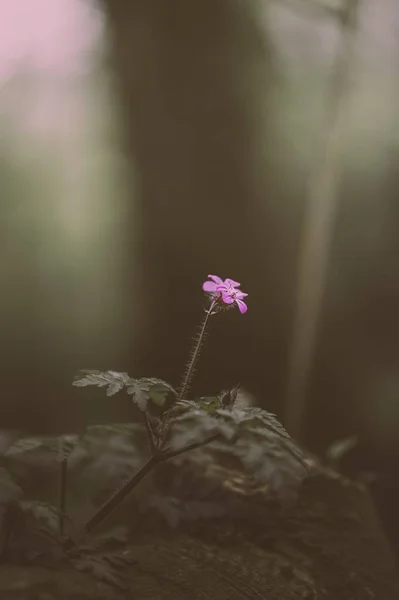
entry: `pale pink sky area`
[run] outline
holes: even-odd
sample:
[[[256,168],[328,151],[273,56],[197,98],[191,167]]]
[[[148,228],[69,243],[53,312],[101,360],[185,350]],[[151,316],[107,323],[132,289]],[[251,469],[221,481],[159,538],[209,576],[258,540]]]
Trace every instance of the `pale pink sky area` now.
[[[93,12],[88,3],[83,0],[0,0],[0,83],[14,74],[21,65],[37,70],[68,73],[78,70],[82,67],[80,58],[87,51],[91,49],[101,30],[100,20]]]

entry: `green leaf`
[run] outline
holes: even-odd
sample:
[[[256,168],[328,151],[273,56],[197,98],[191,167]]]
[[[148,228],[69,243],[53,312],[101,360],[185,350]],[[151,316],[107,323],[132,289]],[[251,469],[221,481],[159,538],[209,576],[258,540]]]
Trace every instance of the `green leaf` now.
[[[133,379],[128,380],[127,393],[133,395],[133,400],[137,405],[140,410],[145,411],[148,409],[148,402],[149,400],[158,406],[164,406],[168,395],[171,393],[176,396],[176,392],[173,387],[161,379],[153,378],[141,378],[137,380]]]
[[[175,414],[183,414],[183,413],[193,409],[198,409],[199,406],[197,402],[188,400],[178,400],[174,405],[170,412],[172,412]]]
[[[131,379],[127,388],[127,393],[132,396],[133,401],[138,407],[142,411],[147,411],[148,402],[150,395],[149,393],[150,385],[143,380],[135,380]]]
[[[86,387],[91,385],[99,387],[107,387],[106,396],[112,396],[124,388],[130,381],[130,379],[127,373],[121,373],[109,370],[110,371],[101,372],[97,370],[83,370],[84,376],[76,379],[73,383],[74,386],[79,387]]]
[[[169,392],[170,391],[165,388],[161,386],[155,386],[155,385],[150,388],[149,392],[149,396],[152,402],[158,406],[163,407],[165,404]]]
[[[160,407],[164,407],[167,400],[169,393],[176,397],[177,393],[171,385],[164,381],[160,379],[154,378],[141,378],[139,381],[148,386],[149,399],[156,405]]]
[[[111,396],[125,388],[128,394],[133,396],[133,400],[142,411],[147,410],[148,400],[159,406],[164,406],[167,398],[168,394],[173,394],[176,398],[177,394],[171,385],[161,379],[155,378],[150,378],[132,379],[126,372],[121,373],[109,370],[109,371],[102,372],[95,370],[83,370],[84,376],[76,378],[72,385],[82,388],[91,385],[99,387],[107,387],[107,396]]]
[[[198,403],[198,407],[207,412],[211,413],[222,407],[223,405],[220,397],[216,396],[214,397],[201,397]]]
[[[183,413],[172,415],[172,426],[170,444],[173,449],[179,450],[194,443],[202,443],[216,436],[221,442],[230,443],[230,454],[257,480],[262,483],[267,483],[271,490],[283,501],[291,498],[307,474],[307,467],[305,457],[273,414],[259,408],[231,406],[218,408],[213,398],[203,398],[198,403],[187,401],[177,402],[177,408],[183,409]]]
[[[150,389],[153,386],[159,387],[166,390],[171,393],[175,396],[177,396],[177,393],[175,389],[169,384],[163,380],[162,379],[154,378],[141,378],[139,381],[149,385]]]

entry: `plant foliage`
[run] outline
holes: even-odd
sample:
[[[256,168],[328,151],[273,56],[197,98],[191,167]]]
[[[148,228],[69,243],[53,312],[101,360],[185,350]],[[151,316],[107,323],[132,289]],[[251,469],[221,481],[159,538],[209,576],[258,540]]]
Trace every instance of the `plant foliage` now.
[[[121,373],[109,370],[109,371],[102,372],[95,370],[84,370],[82,376],[76,378],[73,385],[79,387],[95,386],[100,387],[106,387],[106,396],[112,396],[124,389],[131,396],[134,403],[143,411],[147,410],[149,401],[159,406],[163,406],[169,394],[178,395],[172,386],[160,379],[154,378],[146,378],[136,379],[132,378],[125,372]]]
[[[156,469],[146,476],[145,482],[129,502],[124,503],[123,520],[139,523],[140,515],[158,513],[173,528],[182,522],[200,519],[217,519],[237,514],[240,509],[236,494],[230,494],[235,484],[232,471],[252,479],[254,487],[266,485],[270,495],[284,502],[292,498],[307,473],[305,457],[273,414],[244,402],[236,402],[239,391],[237,387],[214,396],[194,400],[178,398],[172,386],[157,378],[132,379],[128,374],[111,371],[85,371],[73,384],[78,387],[97,386],[105,389],[108,397],[124,390],[143,413],[143,423],[91,426],[81,435],[46,436],[15,439],[0,431],[0,503],[4,508],[0,525],[0,537],[3,557],[10,561],[17,556],[34,561],[66,555],[75,567],[89,572],[112,585],[123,587],[118,571],[127,563],[122,558],[78,552],[75,547],[65,555],[62,538],[65,519],[70,532],[71,522],[66,513],[66,482],[68,482],[68,497],[98,512],[107,508],[107,499],[117,487],[117,493],[131,483],[151,452]],[[43,499],[43,492],[52,476],[61,483],[61,498],[57,509],[53,504],[53,498]],[[209,468],[217,464],[227,468],[224,476],[209,476]],[[44,485],[35,498],[31,497],[33,482]],[[28,498],[23,494],[27,487],[31,491]]]

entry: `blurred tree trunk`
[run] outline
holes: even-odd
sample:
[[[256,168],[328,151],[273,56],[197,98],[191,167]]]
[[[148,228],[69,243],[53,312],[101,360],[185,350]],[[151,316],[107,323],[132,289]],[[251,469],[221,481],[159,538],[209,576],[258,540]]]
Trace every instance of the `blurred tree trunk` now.
[[[285,406],[287,427],[297,440],[305,443],[307,439],[306,425],[310,383],[314,368],[315,356],[321,315],[325,297],[334,231],[337,224],[338,203],[340,198],[340,186],[344,163],[343,141],[349,118],[348,111],[351,77],[354,66],[354,51],[358,5],[358,0],[348,0],[342,9],[342,17],[336,19],[341,26],[341,41],[330,80],[325,101],[324,135],[309,178],[309,186],[306,213],[301,243],[300,261],[298,266],[297,301],[290,355]]]
[[[186,1],[104,0],[112,36],[114,64],[129,125],[126,135],[137,179],[141,225],[141,238],[137,247],[142,265],[140,286],[133,292],[139,296],[142,308],[138,320],[141,330],[139,341],[132,349],[133,366],[138,375],[159,375],[177,384],[197,325],[201,318],[201,285],[210,272],[238,280],[249,294],[250,311],[243,317],[235,312],[217,319],[212,325],[211,340],[205,350],[199,380],[203,393],[240,381],[255,392],[261,391],[274,401],[283,383],[288,306],[291,300],[283,282],[289,262],[282,235],[275,236],[274,231],[281,226],[271,208],[266,191],[273,185],[269,161],[260,150],[267,135],[271,153],[273,140],[269,116],[272,61],[261,23],[250,3],[221,0]]]

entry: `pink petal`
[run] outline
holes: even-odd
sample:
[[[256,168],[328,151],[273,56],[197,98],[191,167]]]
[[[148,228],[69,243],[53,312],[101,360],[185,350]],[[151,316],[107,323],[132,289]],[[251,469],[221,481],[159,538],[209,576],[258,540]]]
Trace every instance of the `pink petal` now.
[[[246,304],[246,303],[239,299],[237,299],[236,302],[240,311],[241,314],[245,314],[247,312],[248,308]]]
[[[202,288],[205,292],[211,293],[215,293],[217,290],[217,284],[213,282],[209,281],[207,281],[203,283]]]
[[[212,279],[216,284],[222,284],[223,282],[223,280],[219,277],[215,275],[208,275],[208,278]]]
[[[235,301],[234,300],[228,292],[222,291],[222,299],[225,304],[231,304]]]
[[[235,293],[235,297],[239,299],[241,299],[247,296],[248,296],[248,294],[240,291],[238,289]]]
[[[224,283],[232,287],[239,287],[241,284],[231,279],[227,278]]]
[[[216,286],[216,288],[217,291],[225,292],[229,292],[230,291],[228,286],[224,283],[222,283]]]

